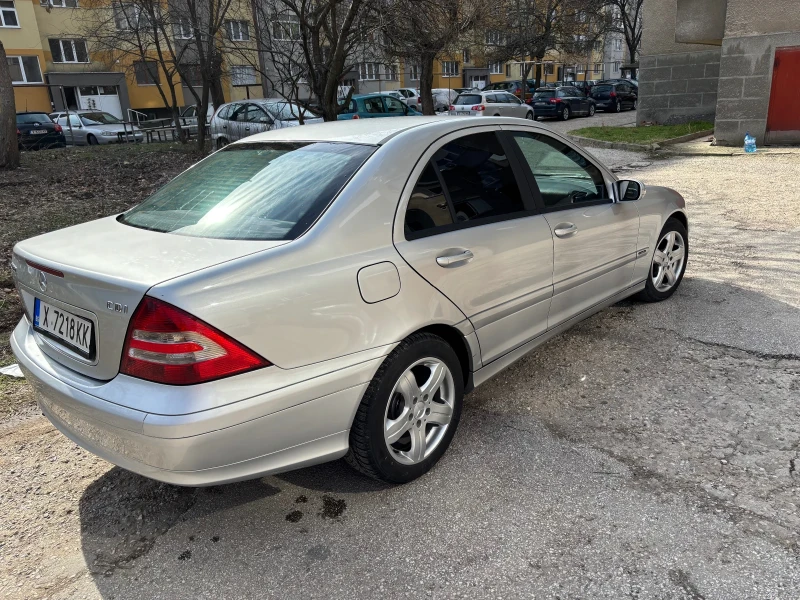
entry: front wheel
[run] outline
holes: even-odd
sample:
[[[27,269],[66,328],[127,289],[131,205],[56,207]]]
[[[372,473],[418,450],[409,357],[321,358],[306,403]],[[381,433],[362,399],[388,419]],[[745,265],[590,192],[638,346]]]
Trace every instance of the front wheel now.
[[[88,134],[87,139],[87,144],[90,145],[98,145],[99,143],[96,137],[92,134]]]
[[[685,272],[689,254],[688,233],[683,224],[675,218],[669,218],[666,223],[661,233],[654,252],[645,288],[639,295],[640,299],[649,302],[656,302],[666,300],[676,291],[681,282]]]
[[[407,338],[387,357],[372,380],[363,396],[350,431],[350,448],[345,460],[354,468],[367,476],[390,483],[407,483],[421,476],[431,469],[446,451],[455,433],[460,417],[464,391],[463,373],[458,359],[452,347],[440,337],[429,333],[418,333]]]
[[[595,115],[596,109],[594,105],[592,103],[589,108],[588,115],[589,117],[593,117]]]
[[[570,117],[570,111],[569,107],[565,107],[561,113],[560,116],[561,116],[561,120],[566,121],[568,121]]]
[[[535,119],[533,111],[528,111],[526,114],[525,118],[529,120],[535,120]]]

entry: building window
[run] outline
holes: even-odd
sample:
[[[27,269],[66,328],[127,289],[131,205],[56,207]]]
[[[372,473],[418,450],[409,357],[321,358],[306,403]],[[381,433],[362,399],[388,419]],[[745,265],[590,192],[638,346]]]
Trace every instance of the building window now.
[[[249,41],[249,32],[248,23],[245,21],[237,21],[231,20],[227,22],[228,37],[232,41]]]
[[[503,44],[503,37],[501,33],[497,31],[487,31],[485,35],[485,41],[486,45],[490,45],[495,46]]]
[[[202,77],[199,64],[181,64],[180,69],[181,77],[187,85],[193,87],[202,85]]]
[[[614,71],[615,73],[620,71],[621,66],[621,62],[620,61],[616,61],[614,64]]]
[[[615,49],[618,50],[622,50],[622,41],[621,39],[617,39],[616,41],[615,39]]]
[[[290,17],[282,16],[279,20],[273,21],[273,39],[281,41],[295,41],[301,39],[300,30],[300,25],[298,21]]]
[[[193,33],[190,21],[185,18],[179,18],[173,25],[173,31],[175,39],[184,40],[189,40],[193,38]]]
[[[489,64],[489,70],[490,74],[502,74],[503,72],[503,63],[499,61],[497,62],[493,62]]]
[[[54,63],[89,63],[87,43],[85,40],[57,39],[50,39],[49,44]]]
[[[65,8],[77,8],[78,4],[77,0],[40,0],[40,5],[45,6]]]
[[[442,61],[442,77],[457,77],[459,74],[459,65],[457,61]]]
[[[553,75],[554,73],[554,64],[552,63],[547,63],[544,65],[544,69],[545,75]]]
[[[469,48],[465,48],[462,53],[462,58],[464,63],[468,63],[471,62],[471,56]]]
[[[231,82],[233,86],[245,86],[256,85],[256,71],[254,67],[247,65],[231,65],[230,70]]]
[[[398,73],[396,65],[392,64],[393,65],[384,65],[385,69],[386,79],[394,81],[398,80]]]
[[[43,79],[39,63],[38,57],[34,56],[7,56],[7,62],[13,84],[42,83]]]
[[[409,79],[412,80],[419,80],[419,66],[414,64],[410,65],[409,66]]]
[[[13,0],[0,0],[0,27],[19,27],[19,23],[18,18]]]
[[[576,14],[576,21],[582,23],[586,22],[587,14],[585,11],[578,11]]]
[[[133,63],[136,81],[137,85],[154,85],[160,83],[160,75],[157,61],[137,61]]]
[[[505,75],[506,77],[510,77],[511,64],[506,64],[505,67]]]
[[[113,15],[116,29],[120,31],[133,30],[137,29],[139,25],[139,21],[141,14],[141,8],[135,5],[129,4],[113,3]]]
[[[595,63],[594,66],[594,73],[597,74],[602,73],[602,66],[604,66],[600,63]]]
[[[381,67],[380,63],[362,63],[360,66],[360,78],[362,81],[369,80],[373,80],[380,79]]]
[[[577,73],[580,74],[581,74],[585,72],[585,66],[583,65],[578,65],[577,68]]]
[[[593,47],[595,52],[599,52],[603,50],[602,49],[603,44],[601,40],[596,40]]]

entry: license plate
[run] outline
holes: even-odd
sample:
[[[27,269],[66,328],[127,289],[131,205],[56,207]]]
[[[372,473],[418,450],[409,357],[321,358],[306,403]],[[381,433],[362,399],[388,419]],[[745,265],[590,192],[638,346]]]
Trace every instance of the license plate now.
[[[30,133],[30,135],[40,135],[47,134],[47,130],[32,130],[28,133]]]
[[[56,307],[36,298],[34,309],[34,327],[39,331],[59,341],[83,355],[89,357],[91,353],[91,349],[93,338],[93,323],[87,319],[80,317]]]
[[[545,102],[537,102],[536,101],[535,106],[547,106],[547,103]]]

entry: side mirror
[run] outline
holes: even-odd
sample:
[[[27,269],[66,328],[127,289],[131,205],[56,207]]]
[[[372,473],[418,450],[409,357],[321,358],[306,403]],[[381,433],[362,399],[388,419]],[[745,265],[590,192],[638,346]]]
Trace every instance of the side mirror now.
[[[642,197],[644,186],[641,182],[634,180],[621,180],[616,183],[617,189],[617,196],[620,201],[635,201]]]

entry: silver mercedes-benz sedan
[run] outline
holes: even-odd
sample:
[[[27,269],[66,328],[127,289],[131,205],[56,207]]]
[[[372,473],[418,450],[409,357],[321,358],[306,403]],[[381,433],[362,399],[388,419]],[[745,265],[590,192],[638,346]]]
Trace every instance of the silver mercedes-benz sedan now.
[[[645,301],[665,300],[679,287],[688,259],[688,225],[683,198],[673,190],[617,178],[588,152],[536,123],[513,118],[452,119],[409,117],[328,123],[275,130],[247,138],[207,157],[128,212],[25,240],[14,247],[12,264],[26,314],[12,334],[12,347],[45,415],[71,440],[111,462],[154,479],[192,487],[241,480],[343,457],[364,474],[389,482],[406,483],[425,473],[441,458],[455,435],[465,394],[553,336],[614,302],[635,294]]]

